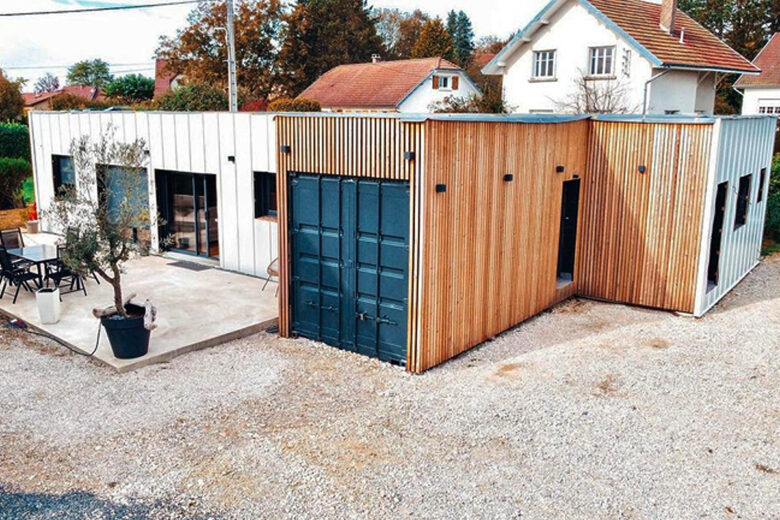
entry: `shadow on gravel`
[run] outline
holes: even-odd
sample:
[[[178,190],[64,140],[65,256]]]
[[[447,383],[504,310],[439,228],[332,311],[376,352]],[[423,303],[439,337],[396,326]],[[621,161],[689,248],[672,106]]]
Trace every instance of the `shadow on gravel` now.
[[[201,520],[217,518],[213,516],[199,516],[181,507],[158,501],[150,503],[131,500],[126,504],[121,504],[102,499],[90,492],[76,491],[63,494],[54,494],[11,492],[0,486],[0,520],[47,520],[51,519],[76,520],[88,519],[115,520],[182,519],[196,519]]]

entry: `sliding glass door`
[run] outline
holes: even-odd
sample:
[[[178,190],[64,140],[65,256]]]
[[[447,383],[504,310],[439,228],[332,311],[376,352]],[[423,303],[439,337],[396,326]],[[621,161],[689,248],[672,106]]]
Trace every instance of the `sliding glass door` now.
[[[159,212],[166,223],[161,228],[161,238],[169,237],[170,249],[181,252],[206,257],[219,258],[220,253],[218,233],[216,176],[167,171],[156,171]]]

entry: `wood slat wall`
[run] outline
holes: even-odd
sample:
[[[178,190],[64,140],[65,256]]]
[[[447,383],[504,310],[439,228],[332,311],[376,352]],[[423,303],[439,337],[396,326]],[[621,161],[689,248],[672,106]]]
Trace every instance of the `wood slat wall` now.
[[[423,125],[418,123],[403,123],[396,117],[369,116],[363,117],[345,116],[306,116],[285,115],[276,117],[277,144],[277,196],[278,208],[280,277],[279,308],[279,333],[284,337],[290,336],[289,261],[287,197],[288,199],[288,172],[300,172],[409,181],[412,188],[410,209],[412,226],[410,240],[410,295],[416,278],[416,265],[412,259],[417,256],[415,248],[419,241],[416,234],[419,229],[419,221],[416,203],[420,198],[416,188],[416,176],[421,167]],[[415,160],[404,160],[405,152],[415,152]],[[415,325],[409,320],[410,339],[408,344],[413,345],[412,330]],[[281,153],[281,146],[291,146],[290,153]],[[414,305],[410,298],[410,309]]]
[[[559,290],[556,279],[559,229],[563,181],[584,175],[586,168],[589,122],[584,120],[557,124],[535,124],[427,121],[425,129],[425,167],[418,191],[422,245],[415,260],[419,265],[412,300],[419,303],[412,310],[417,327],[410,352],[408,369],[412,372],[422,372],[475,346],[573,294],[574,284]],[[436,184],[447,184],[446,193],[436,193]],[[504,182],[504,174],[514,174],[513,182]],[[558,165],[565,166],[565,173],[555,173]]]
[[[581,237],[578,260],[578,293],[583,296],[638,305],[687,312],[694,311],[697,269],[712,132],[711,124],[660,124],[592,121],[587,172],[581,204]],[[637,170],[641,164],[648,170],[643,174]]]

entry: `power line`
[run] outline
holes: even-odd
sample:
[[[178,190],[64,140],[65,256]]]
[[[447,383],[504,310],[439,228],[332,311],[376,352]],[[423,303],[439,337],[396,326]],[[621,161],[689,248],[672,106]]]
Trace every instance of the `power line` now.
[[[33,16],[52,15],[78,13],[86,13],[108,11],[115,11],[137,9],[145,9],[150,8],[172,6],[192,4],[197,4],[199,0],[180,0],[176,1],[171,1],[148,4],[128,5],[104,7],[86,8],[75,9],[27,12],[0,13],[0,17],[12,17]]]
[[[30,66],[1,66],[5,70],[32,70],[55,69],[65,69],[70,68],[73,64],[68,65],[52,65]],[[149,65],[149,69],[155,66],[148,61],[147,62],[129,63],[111,63],[107,65],[110,67],[137,67],[147,65]]]

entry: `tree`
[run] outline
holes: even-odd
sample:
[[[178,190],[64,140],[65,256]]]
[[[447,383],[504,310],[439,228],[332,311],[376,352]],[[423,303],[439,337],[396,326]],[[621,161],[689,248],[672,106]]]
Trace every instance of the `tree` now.
[[[152,99],[154,94],[155,81],[140,74],[131,74],[115,79],[106,85],[105,90],[106,95],[113,98],[117,98],[129,103],[134,103]]]
[[[68,69],[67,76],[67,83],[71,85],[88,86],[93,86],[103,89],[113,78],[108,63],[100,59],[83,60],[76,63]]]
[[[203,1],[189,14],[187,27],[179,31],[174,39],[161,37],[156,56],[168,60],[168,69],[184,75],[191,84],[209,84],[227,90],[227,49],[225,43],[226,6],[224,2]],[[247,0],[237,4],[235,20],[235,35],[238,85],[255,98],[267,98],[273,93],[277,72],[276,68],[277,46],[281,38],[283,6],[280,0]]]
[[[475,50],[474,37],[475,37],[471,20],[465,12],[461,10],[457,13],[456,30],[455,34],[452,34],[455,50],[459,64],[463,67],[467,65],[473,56]]]
[[[385,51],[384,57],[388,59],[407,59],[411,57],[413,48],[421,33],[423,25],[429,20],[429,16],[418,9],[410,13],[395,9],[378,9],[376,13],[377,32],[382,40]]]
[[[60,90],[59,78],[48,72],[45,75],[39,78],[34,87],[34,92],[37,94],[48,92],[55,92]]]
[[[198,84],[200,85],[183,85],[174,90],[168,92],[156,101],[155,106],[157,109],[167,111],[224,111],[228,109],[228,100],[224,91],[211,85]]]
[[[11,80],[7,77],[2,69],[0,69],[0,122],[13,121],[20,119],[23,115],[24,103],[24,99],[21,93],[21,89],[24,83],[24,80]]]
[[[441,19],[437,18],[430,20],[424,24],[419,38],[415,44],[412,53],[413,58],[442,57],[449,60],[456,60],[453,42]]]
[[[0,210],[3,210],[23,207],[22,187],[25,180],[32,175],[32,168],[30,162],[23,158],[0,157]]]
[[[623,114],[636,112],[638,107],[631,105],[630,97],[631,87],[621,80],[595,80],[589,79],[584,71],[580,70],[577,76],[573,81],[574,87],[571,92],[566,98],[555,101],[556,106],[562,111],[580,114],[611,113]]]
[[[151,229],[152,219],[147,206],[138,202],[145,200],[148,195],[148,187],[145,176],[141,174],[146,164],[145,141],[139,140],[129,143],[117,143],[113,137],[113,129],[109,130],[94,143],[87,135],[73,141],[70,150],[76,172],[78,188],[62,188],[58,196],[44,215],[58,229],[68,230],[63,262],[74,272],[86,277],[96,273],[113,287],[115,312],[124,318],[128,318],[123,299],[122,277],[127,262],[136,255],[148,251],[148,244],[134,239],[134,229]],[[117,203],[116,193],[123,194]],[[113,165],[111,172],[105,165]]]
[[[372,55],[382,51],[382,41],[377,33],[375,21],[365,0],[298,0],[291,12],[285,16],[286,27],[279,57],[280,83],[287,96],[295,97],[324,73],[336,66],[349,63],[368,62]]]

